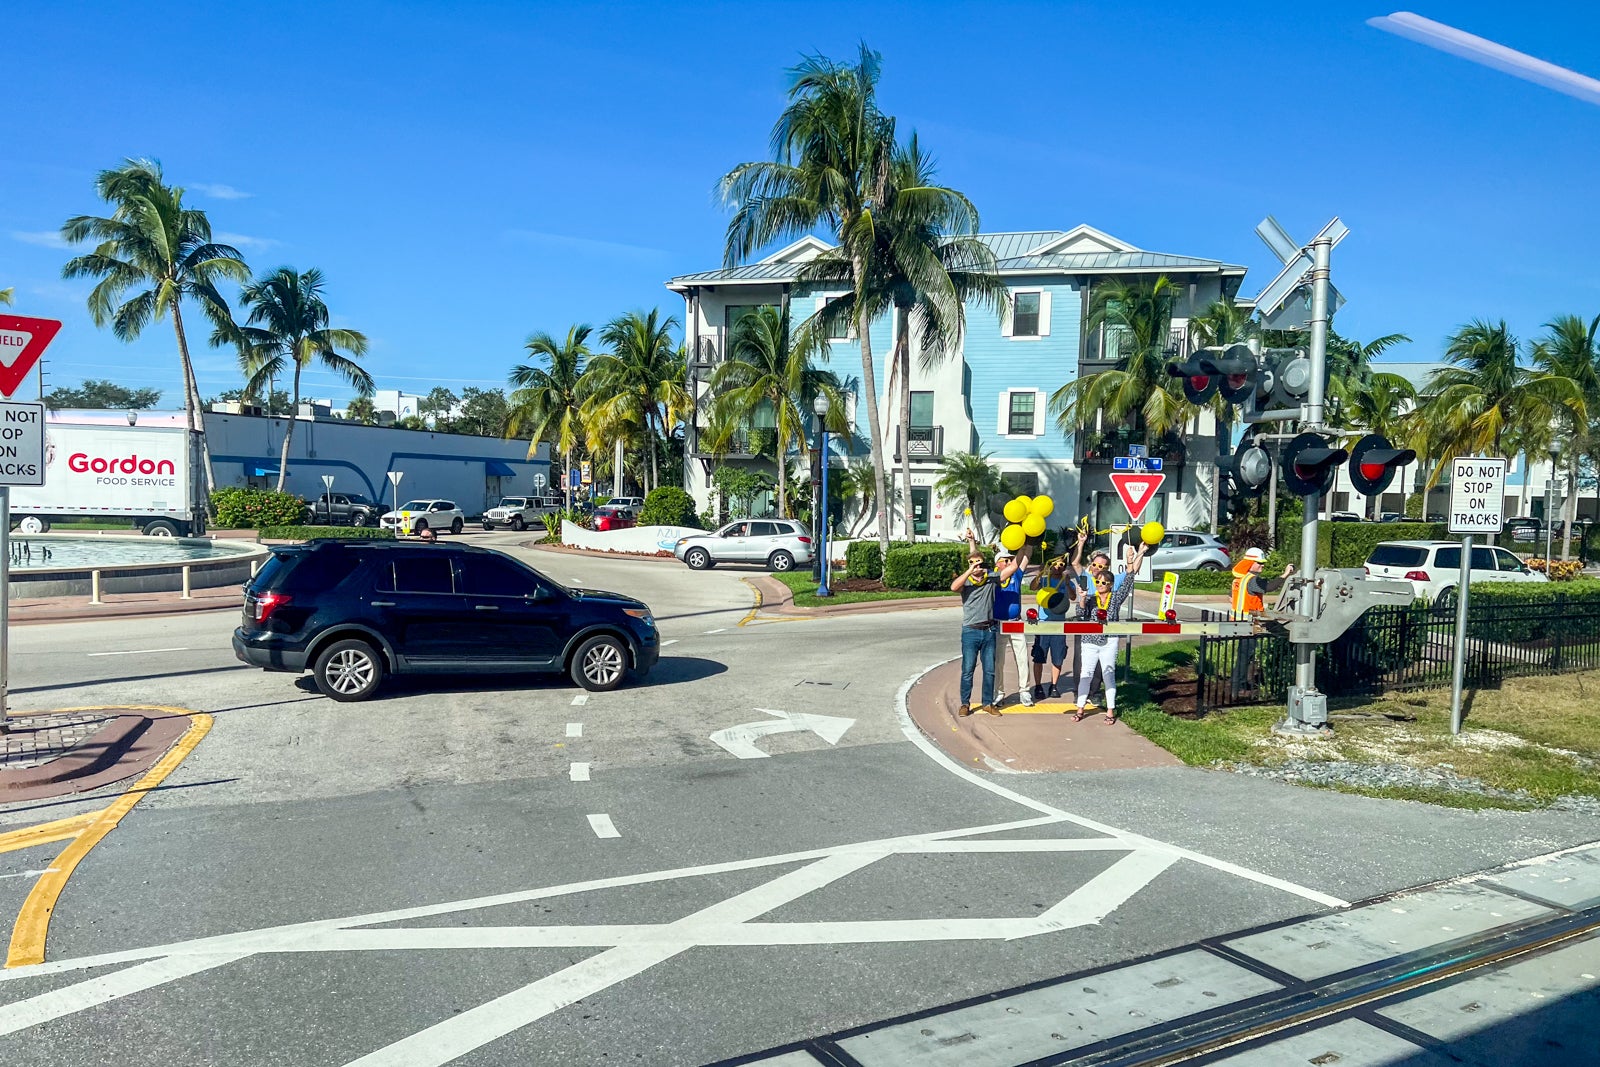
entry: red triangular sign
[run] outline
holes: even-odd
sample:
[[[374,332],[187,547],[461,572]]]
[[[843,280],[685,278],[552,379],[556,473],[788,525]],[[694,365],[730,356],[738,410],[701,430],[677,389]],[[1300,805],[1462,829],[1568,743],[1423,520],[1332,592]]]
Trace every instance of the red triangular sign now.
[[[1154,498],[1164,481],[1165,475],[1161,473],[1124,473],[1110,474],[1112,483],[1129,514],[1131,521],[1137,521]]]
[[[35,366],[44,351],[61,327],[61,321],[8,315],[0,315],[0,393],[9,398]]]

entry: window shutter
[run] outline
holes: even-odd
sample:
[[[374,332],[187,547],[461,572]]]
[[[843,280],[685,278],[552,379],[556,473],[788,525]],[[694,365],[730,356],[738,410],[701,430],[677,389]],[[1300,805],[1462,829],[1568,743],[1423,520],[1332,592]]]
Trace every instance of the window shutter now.
[[[1010,298],[1001,312],[1000,321],[1000,330],[1001,336],[1006,337],[1012,336],[1012,300],[1014,300],[1014,294],[1007,294]]]
[[[1051,293],[1047,290],[1042,290],[1040,294],[1039,309],[1039,321],[1038,334],[1042,337],[1050,335],[1051,313]]]
[[[999,395],[999,402],[997,422],[997,433],[1002,436],[1007,436],[1009,431],[1008,421],[1009,417],[1010,391],[1002,390]]]
[[[1035,398],[1033,428],[1034,436],[1043,436],[1045,432],[1045,413],[1046,396],[1043,390],[1035,390]],[[1048,293],[1044,298],[1044,306],[1048,307]]]

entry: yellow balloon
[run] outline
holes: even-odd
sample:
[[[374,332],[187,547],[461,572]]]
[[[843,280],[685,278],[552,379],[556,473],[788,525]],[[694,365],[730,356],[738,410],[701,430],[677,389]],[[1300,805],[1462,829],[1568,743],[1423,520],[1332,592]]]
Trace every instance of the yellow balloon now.
[[[1049,496],[1041,495],[1033,498],[1030,509],[1032,513],[1043,518],[1049,517],[1053,512],[1053,501]]]
[[[1141,532],[1142,540],[1149,545],[1158,545],[1164,537],[1165,530],[1161,523],[1153,521],[1144,524]]]
[[[1001,543],[1007,549],[1013,551],[1019,550],[1027,539],[1022,527],[1013,523],[1004,528],[1001,535]]]
[[[1020,504],[1024,512],[1024,516],[1031,511],[1032,505],[1032,498],[1024,494],[1020,494],[1013,500]],[[1013,520],[1019,522],[1022,520]]]
[[[1021,523],[1021,527],[1025,535],[1029,537],[1041,537],[1046,529],[1045,519],[1037,514],[1029,514]]]
[[[1008,522],[1015,523],[1019,522],[1028,515],[1026,507],[1020,504],[1018,500],[1014,499],[1004,504],[1003,513]]]

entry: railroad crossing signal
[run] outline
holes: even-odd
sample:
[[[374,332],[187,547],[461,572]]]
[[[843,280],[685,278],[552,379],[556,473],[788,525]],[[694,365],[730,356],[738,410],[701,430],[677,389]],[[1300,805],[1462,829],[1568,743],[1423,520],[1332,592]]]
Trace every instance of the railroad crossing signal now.
[[[1166,370],[1169,375],[1181,378],[1185,398],[1189,403],[1198,405],[1206,402],[1217,392],[1219,381],[1218,376],[1204,369],[1196,356],[1192,355],[1188,359],[1166,363]]]
[[[1287,491],[1298,496],[1326,493],[1331,487],[1338,468],[1349,457],[1345,449],[1333,447],[1329,439],[1315,433],[1301,433],[1288,443],[1282,454],[1281,480]]]
[[[1369,497],[1380,494],[1388,488],[1399,468],[1416,460],[1415,450],[1394,448],[1387,438],[1379,434],[1367,434],[1350,450],[1349,475],[1355,490]]]
[[[1234,344],[1228,346],[1202,349],[1196,354],[1197,362],[1202,370],[1218,377],[1218,391],[1224,400],[1232,404],[1239,405],[1255,394],[1258,375],[1258,360],[1248,346],[1243,344]]]

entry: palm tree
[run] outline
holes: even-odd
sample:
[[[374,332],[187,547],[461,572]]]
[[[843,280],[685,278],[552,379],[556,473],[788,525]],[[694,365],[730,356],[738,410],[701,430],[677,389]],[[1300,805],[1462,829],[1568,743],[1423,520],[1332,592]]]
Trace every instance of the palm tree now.
[[[990,461],[990,454],[957,451],[950,454],[941,465],[934,489],[941,499],[950,500],[961,499],[974,522],[973,531],[982,536],[982,518],[987,512],[989,501],[1004,494],[1005,484],[998,470]]]
[[[346,419],[368,426],[375,425],[378,420],[377,410],[370,396],[356,396],[350,400],[346,406]]]
[[[853,65],[808,55],[790,72],[789,101],[770,135],[774,160],[739,164],[718,181],[719,197],[735,211],[726,233],[725,262],[732,267],[778,238],[802,236],[822,227],[832,233],[850,270],[851,299],[840,307],[853,314],[861,350],[863,394],[867,409],[879,539],[886,551],[889,536],[882,434],[869,325],[882,306],[868,299],[879,241],[877,231],[894,145],[894,122],[880,111],[875,98],[882,57],[862,44]]]
[[[803,459],[809,454],[805,435],[813,398],[821,392],[829,396],[831,408],[843,410],[842,401],[831,383],[832,375],[813,367],[806,347],[790,345],[784,316],[776,306],[764,305],[738,319],[729,340],[727,359],[711,374],[710,385],[712,396],[711,441],[724,441],[746,425],[758,413],[770,413],[776,433],[776,456],[779,517],[788,517],[788,456],[790,441],[798,441]]]
[[[1348,427],[1382,435],[1392,442],[1405,442],[1416,434],[1416,425],[1411,416],[1416,407],[1417,393],[1411,382],[1399,375],[1386,372],[1370,372],[1364,385],[1342,394],[1340,409],[1342,423]],[[1379,501],[1376,496],[1368,501],[1374,519]],[[1410,496],[1402,485],[1403,495]]]
[[[211,340],[214,347],[232,343],[237,347],[247,395],[257,394],[279,377],[291,378],[289,417],[285,423],[276,490],[283,492],[287,479],[291,443],[299,408],[301,375],[313,362],[347,381],[362,396],[370,396],[376,386],[370,374],[351,358],[367,354],[366,336],[354,330],[329,326],[330,314],[323,298],[323,275],[316,267],[301,272],[289,267],[281,267],[245,286],[241,293],[241,304],[249,310],[245,325],[224,324],[218,327]]]
[[[1535,368],[1549,375],[1572,381],[1582,402],[1581,407],[1571,405],[1560,412],[1560,430],[1567,460],[1570,488],[1564,510],[1563,559],[1570,558],[1571,532],[1576,513],[1580,459],[1586,454],[1600,461],[1595,454],[1600,443],[1590,432],[1592,415],[1600,412],[1600,315],[1586,323],[1576,315],[1561,315],[1546,324],[1547,335],[1534,344],[1532,359]]]
[[[535,332],[524,345],[530,355],[544,360],[547,365],[521,364],[513,367],[508,379],[513,388],[505,433],[509,439],[525,432],[530,435],[529,458],[534,456],[540,443],[549,442],[564,455],[563,480],[569,484],[573,449],[581,441],[583,408],[587,397],[589,383],[585,377],[585,364],[591,355],[586,343],[593,329],[588,324],[570,326],[564,342],[559,342],[547,332]],[[571,486],[567,484],[567,498],[569,507]]]
[[[7,288],[0,291],[0,305],[10,306],[13,302],[14,288]]]
[[[673,316],[661,321],[658,308],[647,313],[631,312],[611,321],[602,331],[601,339],[612,351],[593,357],[588,373],[595,379],[583,417],[592,440],[625,438],[635,431],[642,435],[650,456],[650,489],[659,485],[656,444],[691,406],[686,383],[686,367],[680,348],[673,344],[669,331],[679,324]]]
[[[1116,280],[1094,291],[1086,328],[1094,332],[1103,326],[1118,339],[1118,363],[1115,368],[1086,375],[1064,385],[1051,396],[1051,408],[1063,433],[1070,436],[1090,426],[1099,415],[1103,427],[1142,422],[1145,433],[1152,438],[1180,428],[1191,407],[1165,368],[1172,312],[1179,290],[1166,275],[1150,280]]]
[[[164,185],[160,165],[151,160],[128,160],[120,167],[101,172],[96,181],[97,194],[115,207],[110,217],[76,216],[64,222],[60,234],[73,245],[91,239],[100,242],[93,252],[70,259],[63,269],[63,278],[95,277],[100,279],[88,298],[88,308],[97,326],[111,325],[114,335],[125,342],[136,339],[150,322],[171,313],[185,389],[185,412],[190,430],[200,433],[208,491],[216,485],[204,436],[200,396],[188,348],[180,307],[185,296],[198,301],[203,312],[218,328],[232,323],[226,303],[216,287],[220,280],[247,281],[250,273],[236,248],[214,242],[206,213],[182,206],[183,189]]]
[[[1432,373],[1423,392],[1429,396],[1424,413],[1436,439],[1433,458],[1437,463],[1428,485],[1435,484],[1445,466],[1458,455],[1486,453],[1509,460],[1548,425],[1558,410],[1582,411],[1582,396],[1573,380],[1536,371],[1520,362],[1518,343],[1503,319],[1496,323],[1477,319],[1459,328],[1447,341],[1445,365]]]

